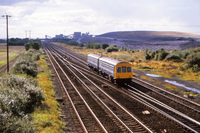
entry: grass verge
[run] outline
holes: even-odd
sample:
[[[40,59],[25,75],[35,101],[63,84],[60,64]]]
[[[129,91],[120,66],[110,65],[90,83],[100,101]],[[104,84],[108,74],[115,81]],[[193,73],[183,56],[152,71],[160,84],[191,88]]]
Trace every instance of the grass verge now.
[[[55,99],[55,93],[53,90],[53,85],[50,77],[51,73],[48,67],[44,56],[42,54],[39,61],[37,61],[39,70],[39,72],[37,76],[37,78],[40,88],[44,91],[44,95],[45,99],[42,103],[42,106],[36,109],[33,115],[34,120],[33,122],[36,126],[38,131],[42,133],[56,132],[63,132],[63,129],[65,125],[62,122],[60,115],[61,115],[59,104]]]

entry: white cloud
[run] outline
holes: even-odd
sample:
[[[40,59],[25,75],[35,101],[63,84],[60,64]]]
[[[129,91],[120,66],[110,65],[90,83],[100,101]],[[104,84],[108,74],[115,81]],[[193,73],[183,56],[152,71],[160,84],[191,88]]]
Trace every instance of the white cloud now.
[[[199,18],[200,6],[200,2],[197,0],[192,0],[189,2],[186,0],[167,0],[169,1],[163,0],[117,0],[58,0],[29,0],[27,1],[23,0],[19,0],[22,2],[17,2],[15,1],[9,5],[9,4],[0,6],[0,12],[5,13],[12,15],[12,16],[9,20],[9,33],[11,37],[25,37],[25,30],[32,30],[32,37],[44,37],[45,34],[53,36],[56,34],[71,34],[75,31],[88,32],[95,34],[99,34],[112,31],[135,30],[156,30],[175,31],[179,31],[195,33],[200,33],[200,29],[191,27],[195,25],[199,28],[200,16]],[[5,29],[5,18],[0,18],[0,29]],[[1,30],[0,34],[0,38],[5,37],[5,30]]]

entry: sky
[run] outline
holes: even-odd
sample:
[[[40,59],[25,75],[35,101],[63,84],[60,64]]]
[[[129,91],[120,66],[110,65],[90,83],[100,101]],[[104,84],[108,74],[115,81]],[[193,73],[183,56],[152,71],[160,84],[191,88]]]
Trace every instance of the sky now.
[[[9,38],[13,37],[26,38],[24,37],[38,38],[43,38],[47,35],[53,37],[56,35],[61,34],[67,35],[72,34],[75,32],[83,32],[81,33],[89,32],[93,35],[97,35],[109,32],[116,31],[175,31],[192,33],[196,34],[200,34],[200,0],[0,0],[0,10],[1,16],[7,14],[12,16],[9,19]],[[0,38],[6,38],[6,17],[0,17]]]

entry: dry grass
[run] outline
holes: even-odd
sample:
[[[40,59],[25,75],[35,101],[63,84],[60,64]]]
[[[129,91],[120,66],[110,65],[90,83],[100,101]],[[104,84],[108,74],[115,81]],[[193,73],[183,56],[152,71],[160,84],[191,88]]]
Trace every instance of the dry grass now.
[[[25,50],[24,46],[9,46],[9,61],[10,61],[16,58],[20,53],[24,53],[25,51]],[[0,43],[0,67],[1,67],[7,63],[7,47],[5,43]]]

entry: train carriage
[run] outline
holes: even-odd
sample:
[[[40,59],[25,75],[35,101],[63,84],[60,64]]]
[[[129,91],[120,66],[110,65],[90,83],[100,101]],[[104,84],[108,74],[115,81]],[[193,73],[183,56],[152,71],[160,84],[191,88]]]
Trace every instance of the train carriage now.
[[[98,71],[99,67],[99,59],[101,56],[102,55],[94,54],[89,54],[88,57],[88,66],[93,69]]]
[[[122,83],[126,82],[126,83],[131,81],[133,73],[132,74],[131,64],[127,62],[123,61],[122,61],[108,57],[99,55],[97,54],[89,54],[88,57],[88,65],[89,67],[94,69],[98,71],[101,75],[108,76],[111,81],[113,82],[115,81],[117,83]]]
[[[116,59],[111,58],[103,56],[104,57],[99,58],[99,71],[102,73],[104,73],[108,75],[110,79],[116,81],[118,83],[122,82],[122,83],[126,82],[130,82],[132,79],[132,73],[131,64],[127,62],[118,60]]]

